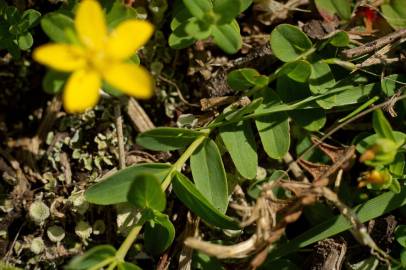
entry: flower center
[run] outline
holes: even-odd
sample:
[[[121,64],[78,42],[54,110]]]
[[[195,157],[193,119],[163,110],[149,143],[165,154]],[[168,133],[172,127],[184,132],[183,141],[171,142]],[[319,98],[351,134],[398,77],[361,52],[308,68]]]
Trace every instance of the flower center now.
[[[113,60],[109,57],[105,51],[106,50],[94,50],[88,49],[88,51],[86,55],[87,64],[90,69],[92,69],[96,70],[101,73],[112,64]]]

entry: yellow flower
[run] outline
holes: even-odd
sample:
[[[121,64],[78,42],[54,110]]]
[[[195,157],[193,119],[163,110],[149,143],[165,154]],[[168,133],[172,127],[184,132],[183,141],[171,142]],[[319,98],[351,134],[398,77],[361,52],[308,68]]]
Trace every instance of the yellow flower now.
[[[63,95],[63,102],[66,112],[82,112],[96,105],[100,95],[99,90],[103,80],[124,93],[139,98],[149,98],[153,93],[153,79],[147,70],[140,66],[126,62],[134,53],[148,41],[153,32],[153,25],[145,21],[132,19],[125,21],[109,32],[106,25],[104,14],[100,5],[96,0],[82,0],[78,7],[74,24],[81,45],[52,43],[41,46],[34,51],[33,58],[37,61],[53,69],[65,72],[72,72],[66,83]]]

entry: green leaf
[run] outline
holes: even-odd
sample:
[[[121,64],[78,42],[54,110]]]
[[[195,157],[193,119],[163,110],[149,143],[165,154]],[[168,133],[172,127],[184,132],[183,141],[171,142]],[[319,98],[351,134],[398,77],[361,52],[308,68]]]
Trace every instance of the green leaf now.
[[[328,95],[323,96],[316,100],[317,104],[321,107],[325,109],[330,109],[334,107],[350,105],[359,103],[364,102],[368,100],[370,95],[374,93],[377,89],[375,83],[363,85],[349,85],[339,86],[340,82],[331,88],[338,92],[338,93],[329,94],[330,90],[326,93]]]
[[[311,68],[311,73],[309,81],[309,87],[312,93],[317,94],[321,94],[327,92],[330,88],[334,86],[336,82],[328,64],[327,64],[323,62],[319,61],[320,62],[312,63]]]
[[[183,23],[188,20],[193,16],[183,4],[180,8],[176,10],[173,18],[170,25],[171,30],[173,31],[177,28]]]
[[[398,180],[399,179],[396,179],[392,178],[390,183],[389,190],[397,194],[401,192],[401,186]]]
[[[304,109],[302,110],[296,110],[289,112],[289,114],[295,122],[296,123],[305,129],[309,131],[317,131],[319,130],[325,125],[326,121],[326,114],[324,110],[322,109]]]
[[[190,18],[189,20],[185,21],[178,26],[170,35],[168,41],[168,43],[171,48],[178,49],[182,49],[187,47],[191,45],[196,42],[196,39],[192,37],[187,34],[185,29],[190,20],[194,18]]]
[[[406,82],[406,76],[402,74],[391,74],[391,75],[384,77],[381,81],[381,87],[386,96],[389,97],[393,96],[398,89]]]
[[[245,121],[234,124],[225,126],[219,129],[220,135],[238,171],[242,176],[246,178],[251,179],[255,178],[257,170],[258,162],[258,158],[257,151],[254,134],[251,126],[249,121]]]
[[[406,249],[402,249],[400,252],[401,267],[402,266],[404,268],[406,268]]]
[[[242,38],[241,38],[239,29],[236,29],[232,24],[217,25],[213,25],[212,28],[212,35],[215,43],[225,52],[229,54],[233,54],[235,53],[241,48],[242,44]]]
[[[200,217],[205,221],[210,224],[224,229],[239,229],[239,225],[235,220],[227,216],[222,213],[215,207],[202,195],[191,181],[187,179],[187,177],[180,173],[176,173],[172,182],[173,189],[176,195],[179,199],[184,204],[194,213]]]
[[[289,149],[290,143],[290,137],[288,115],[284,112],[280,112],[256,118],[255,122],[260,136],[261,142],[267,155],[272,158],[277,159],[282,158],[286,153]],[[281,103],[280,99],[276,93],[270,89],[264,89],[262,93],[264,100],[263,104],[254,112],[257,113],[261,113],[274,106]]]
[[[22,50],[28,50],[33,44],[33,39],[32,35],[28,32],[25,32],[17,37],[17,41],[18,47]]]
[[[159,255],[169,247],[172,243],[175,237],[175,229],[168,216],[164,214],[158,212],[154,212],[155,216],[153,220],[151,220],[144,225],[144,245],[147,252],[153,255]]]
[[[242,2],[238,0],[217,0],[215,1],[214,2],[214,6],[213,10],[215,14],[219,17],[218,18],[216,22],[218,25],[230,23],[230,21],[240,14],[242,7]]]
[[[26,25],[26,29],[24,30],[28,30],[28,29],[33,27],[39,22],[41,15],[41,13],[33,9],[28,9],[23,12],[21,19],[24,23]]]
[[[193,16],[199,19],[203,19],[206,14],[207,13],[213,9],[213,5],[211,1],[209,0],[192,0],[194,1],[187,0],[183,0],[183,3],[189,11]]]
[[[137,19],[137,11],[133,8],[125,5],[120,1],[114,1],[112,4],[111,8],[109,8],[107,13],[106,16],[106,20],[109,27],[110,28],[114,28],[120,24],[122,22],[129,19]]]
[[[312,43],[308,37],[297,27],[292,25],[286,24],[280,24],[272,31],[270,39],[271,48],[276,57],[285,62],[292,62],[298,60],[302,54],[311,49]]]
[[[69,263],[66,267],[67,270],[86,270],[91,268],[106,259],[110,258],[114,259],[116,252],[115,248],[109,245],[99,245],[87,251],[83,255],[74,257]]]
[[[21,55],[21,51],[18,46],[17,46],[13,40],[9,39],[3,39],[0,44],[0,48],[4,48],[5,49],[11,54],[14,59],[20,59]]]
[[[405,28],[406,26],[406,6],[403,0],[390,0],[392,1],[388,1],[381,5],[381,9],[384,16],[384,17],[387,21],[393,28],[398,29]]]
[[[347,32],[341,31],[339,31],[330,38],[329,39],[329,43],[334,46],[337,47],[345,47],[349,45],[350,40],[348,35]]]
[[[397,241],[402,247],[406,248],[406,225],[400,225],[396,228],[395,233],[395,237]]]
[[[320,14],[325,20],[329,21],[333,21],[335,16],[336,15],[337,15],[343,20],[349,20],[351,17],[351,8],[349,0],[315,0],[315,4]]]
[[[179,128],[161,127],[149,130],[138,135],[136,143],[141,146],[148,149],[158,151],[170,151],[180,149],[186,147],[194,141],[198,137],[205,134],[204,133],[192,130]]]
[[[153,175],[149,174],[144,174],[138,176],[136,181],[132,183],[129,191],[127,197],[128,202],[138,208],[143,209],[153,209],[157,211],[163,211],[166,206],[166,199],[165,194],[160,185],[160,181]]]
[[[249,89],[253,87],[255,87],[259,89],[265,87],[269,82],[268,76],[264,76],[260,74],[257,70],[250,68],[243,68],[241,69],[234,70],[227,74],[227,82],[229,86],[233,89],[237,91],[241,91]]]
[[[405,154],[401,152],[397,152],[399,153],[396,153],[395,159],[389,166],[389,170],[392,175],[396,178],[402,178],[404,177],[405,159]]]
[[[244,11],[252,4],[253,0],[238,0],[240,3],[240,13]]]
[[[345,231],[351,228],[352,224],[344,217],[340,215],[329,219],[319,225],[314,227],[288,242],[279,246],[271,251],[268,257],[274,260],[278,258],[294,252],[301,248],[302,248]],[[367,201],[366,203],[356,206],[353,210],[361,222],[363,223],[376,218],[392,211],[406,204],[406,189],[403,189],[399,194],[395,194],[392,192],[387,192]]]
[[[303,82],[307,82],[312,71],[312,67],[311,67],[310,63],[305,60],[299,60],[297,61],[285,63],[277,73],[277,76],[280,76],[285,75],[295,81],[305,83]]]
[[[138,266],[134,264],[127,262],[118,262],[117,266],[118,270],[141,270],[143,269]]]
[[[190,18],[192,19],[187,20],[185,27],[185,32],[190,36],[196,39],[201,40],[208,38],[210,35],[212,30],[211,26],[203,21],[199,20],[195,18]]]
[[[388,121],[385,117],[382,111],[382,110],[379,109],[374,111],[372,121],[373,127],[375,131],[380,137],[389,139],[393,141],[396,141],[394,134],[389,122]]]
[[[74,30],[74,23],[73,19],[64,14],[57,12],[51,12],[42,17],[41,22],[41,26],[43,30],[51,40],[56,42],[63,43],[70,43],[70,40],[65,33],[69,29]]]
[[[3,17],[6,22],[10,25],[13,25],[18,24],[18,23],[21,19],[20,13],[19,13],[18,9],[14,6],[6,6],[4,10]]]
[[[90,187],[85,193],[86,200],[91,203],[102,205],[107,205],[127,202],[127,195],[133,182],[137,181],[139,176],[146,174],[153,174],[161,183],[168,174],[171,168],[169,164],[152,163],[150,164],[138,164],[119,171],[103,179],[98,183]]]
[[[190,164],[194,182],[197,188],[211,204],[215,206],[220,212],[225,213],[228,205],[228,191],[227,180],[224,167],[221,156],[216,144],[212,140],[207,138],[192,155],[190,159]]]
[[[48,70],[44,77],[42,82],[42,86],[45,92],[49,94],[53,94],[53,95],[57,94],[61,91],[62,91],[64,85],[69,76],[69,74],[55,71],[53,70]]]

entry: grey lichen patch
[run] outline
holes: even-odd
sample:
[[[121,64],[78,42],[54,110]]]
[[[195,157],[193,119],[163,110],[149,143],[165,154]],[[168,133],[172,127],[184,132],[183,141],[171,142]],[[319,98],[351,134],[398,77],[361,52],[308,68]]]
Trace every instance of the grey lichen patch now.
[[[77,236],[79,236],[86,244],[86,239],[87,241],[90,237],[92,232],[92,226],[87,222],[82,220],[80,221],[79,221],[75,227],[75,232]]]
[[[36,223],[38,224],[42,224],[50,215],[50,211],[49,208],[44,202],[40,201],[36,201],[32,203],[29,209],[29,215],[32,220]]]
[[[72,209],[73,211],[78,213],[81,215],[85,214],[89,207],[89,203],[85,200],[84,193],[84,191],[78,190],[75,188],[68,199],[68,201],[72,204],[73,208]]]
[[[53,242],[60,242],[64,239],[65,235],[65,231],[62,227],[55,225],[53,225],[47,229],[47,235],[49,239]]]
[[[30,249],[33,253],[38,254],[42,253],[44,251],[45,247],[44,241],[43,241],[41,237],[35,237],[31,242]]]

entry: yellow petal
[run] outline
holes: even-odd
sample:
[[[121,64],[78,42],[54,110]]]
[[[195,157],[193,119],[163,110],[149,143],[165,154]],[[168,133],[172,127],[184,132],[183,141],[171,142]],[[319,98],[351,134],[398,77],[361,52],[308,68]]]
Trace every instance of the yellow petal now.
[[[128,20],[118,25],[118,27],[113,30],[108,39],[107,46],[107,52],[110,57],[121,60],[129,58],[131,56],[150,39],[151,35],[153,34],[154,28],[152,24],[146,21],[142,20]]]
[[[63,102],[65,110],[70,113],[80,113],[85,111],[86,109],[94,107],[97,103],[99,99],[99,91],[101,84],[101,80],[100,76],[96,71],[83,69],[75,72],[71,75],[66,84],[63,95]]]
[[[83,68],[86,64],[86,60],[84,57],[84,52],[80,47],[71,45],[63,44],[47,44],[42,46],[41,46],[34,50],[33,55],[34,60],[40,63],[57,70],[69,72],[74,70]]]
[[[83,45],[89,48],[94,49],[100,49],[103,47],[107,37],[107,28],[103,11],[98,1],[94,0],[83,0],[79,4],[75,19],[75,27],[79,38]]]
[[[141,66],[136,65],[132,64],[120,63],[122,64],[115,64],[105,70],[103,77],[106,82],[124,93],[134,97],[139,98],[146,99],[151,97],[153,93],[153,81],[152,77],[146,69]]]

